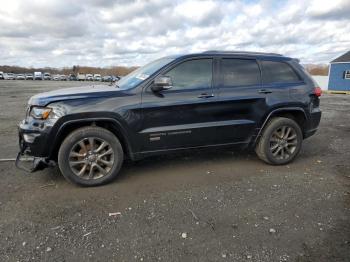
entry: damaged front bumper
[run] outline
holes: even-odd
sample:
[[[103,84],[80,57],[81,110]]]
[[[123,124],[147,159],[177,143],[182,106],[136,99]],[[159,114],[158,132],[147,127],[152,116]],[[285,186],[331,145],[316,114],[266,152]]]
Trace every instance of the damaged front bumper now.
[[[27,124],[23,120],[18,127],[19,151],[17,155],[15,163],[16,167],[27,172],[34,172],[49,167],[55,166],[57,164],[53,161],[48,159],[48,157],[45,157],[45,147],[47,144],[47,132],[38,132],[29,128]]]
[[[31,173],[37,171],[42,170],[48,167],[52,167],[56,165],[55,162],[45,159],[47,158],[38,157],[34,157],[21,152],[18,152],[15,163],[16,167],[27,172]]]

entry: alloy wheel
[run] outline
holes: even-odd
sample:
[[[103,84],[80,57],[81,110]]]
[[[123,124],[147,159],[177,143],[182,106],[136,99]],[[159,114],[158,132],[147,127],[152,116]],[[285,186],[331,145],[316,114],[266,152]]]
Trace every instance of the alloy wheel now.
[[[74,174],[81,178],[89,180],[102,178],[107,175],[112,168],[114,164],[114,152],[112,148],[108,142],[100,138],[92,137],[88,137],[90,138],[85,138],[77,142],[72,148],[69,155],[69,163],[70,167]]]
[[[293,154],[297,148],[298,143],[298,139],[296,131],[293,127],[289,126],[282,126],[278,128],[272,133],[272,134],[270,138],[270,150],[274,158],[284,160],[290,158]]]

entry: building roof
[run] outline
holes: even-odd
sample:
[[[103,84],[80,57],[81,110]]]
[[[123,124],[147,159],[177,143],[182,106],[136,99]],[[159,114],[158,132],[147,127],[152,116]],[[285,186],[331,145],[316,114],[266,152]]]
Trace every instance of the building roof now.
[[[349,62],[350,64],[350,51],[346,52],[346,53],[331,61],[331,63],[345,62]]]

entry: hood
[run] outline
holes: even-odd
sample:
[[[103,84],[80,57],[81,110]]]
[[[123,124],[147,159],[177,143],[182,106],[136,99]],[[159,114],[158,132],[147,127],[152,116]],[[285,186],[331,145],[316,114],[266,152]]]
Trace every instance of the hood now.
[[[66,100],[78,99],[91,98],[95,98],[117,96],[123,96],[123,91],[119,90],[114,86],[106,85],[96,85],[94,86],[86,86],[69,88],[61,89],[56,90],[42,93],[32,96],[29,100],[28,104],[31,105],[45,106],[50,103],[55,102]]]

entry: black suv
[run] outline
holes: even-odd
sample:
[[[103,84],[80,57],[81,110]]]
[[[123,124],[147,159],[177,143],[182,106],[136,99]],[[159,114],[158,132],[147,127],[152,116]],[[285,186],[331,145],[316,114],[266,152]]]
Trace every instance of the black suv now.
[[[114,85],[102,85],[64,89],[35,95],[29,100],[26,118],[19,124],[19,136],[20,150],[16,162],[19,167],[24,154],[34,156],[33,171],[56,162],[65,178],[75,183],[86,186],[99,185],[110,181],[117,176],[125,157],[134,160],[154,154],[161,154],[185,149],[237,145],[254,148],[259,158],[268,163],[276,165],[289,163],[299,153],[303,140],[316,132],[320,121],[319,98],[321,91],[297,60],[277,54],[266,53],[209,51],[203,53],[165,57],[152,62],[136,70],[123,78]]]

